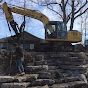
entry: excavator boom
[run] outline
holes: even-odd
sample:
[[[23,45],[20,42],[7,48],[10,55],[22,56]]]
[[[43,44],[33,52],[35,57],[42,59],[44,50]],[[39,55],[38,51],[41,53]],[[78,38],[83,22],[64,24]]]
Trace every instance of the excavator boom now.
[[[3,5],[3,10],[5,14],[6,18],[9,22],[12,22],[14,20],[13,16],[11,12],[12,12],[22,15],[30,17],[38,20],[42,22],[44,26],[45,29],[46,27],[46,25],[49,21],[48,17],[43,14],[36,11],[37,10],[32,10],[21,7],[11,7],[13,8],[8,7],[6,1]],[[50,30],[51,33],[54,31],[52,25],[49,30]]]

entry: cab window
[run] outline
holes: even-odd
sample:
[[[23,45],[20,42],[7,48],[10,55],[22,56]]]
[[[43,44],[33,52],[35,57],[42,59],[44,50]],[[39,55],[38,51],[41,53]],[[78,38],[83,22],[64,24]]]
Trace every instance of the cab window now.
[[[59,23],[57,28],[58,28],[59,31],[67,31],[65,23]]]

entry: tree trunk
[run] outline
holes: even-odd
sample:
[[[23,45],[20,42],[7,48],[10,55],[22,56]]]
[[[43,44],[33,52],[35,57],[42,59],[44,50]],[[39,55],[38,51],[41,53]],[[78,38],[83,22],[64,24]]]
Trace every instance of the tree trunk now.
[[[70,27],[70,32],[73,28],[74,22],[74,1],[72,1],[72,14]]]
[[[63,22],[67,23],[66,22],[66,14],[65,7],[64,0],[62,0],[62,5],[63,17]]]

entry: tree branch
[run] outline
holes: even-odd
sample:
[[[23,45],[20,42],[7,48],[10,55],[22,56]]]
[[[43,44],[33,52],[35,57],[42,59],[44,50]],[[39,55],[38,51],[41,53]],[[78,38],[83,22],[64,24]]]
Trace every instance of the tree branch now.
[[[68,2],[68,0],[67,0],[65,4],[65,8]]]
[[[60,3],[59,5],[60,7],[63,12],[63,10],[62,5]]]
[[[78,3],[73,7],[77,7],[79,4],[79,0],[78,1]]]
[[[34,0],[29,0],[32,2],[39,5],[39,3],[32,1]]]
[[[73,19],[75,19],[85,13],[88,9],[87,7],[87,9],[78,15]]]
[[[1,0],[0,3],[3,1],[4,0]]]
[[[32,0],[30,1],[41,6],[48,6],[46,5],[55,4],[59,4],[57,2],[45,3],[45,5],[42,4],[40,5],[38,1],[36,2],[35,2]]]
[[[72,13],[71,11],[70,13],[67,17],[67,21],[66,21],[67,23],[70,19],[70,17]]]
[[[48,4],[43,5],[45,4],[41,4],[40,6],[47,6],[53,4],[59,4],[57,3],[46,3]],[[39,4],[38,3],[38,5],[39,5]]]
[[[71,6],[71,5],[68,1],[68,5]]]
[[[80,9],[73,14],[77,14],[88,2],[87,0],[86,0],[85,4],[79,8]]]
[[[47,6],[47,8],[58,14],[59,14],[59,15],[63,20],[63,16],[58,12],[52,9]]]

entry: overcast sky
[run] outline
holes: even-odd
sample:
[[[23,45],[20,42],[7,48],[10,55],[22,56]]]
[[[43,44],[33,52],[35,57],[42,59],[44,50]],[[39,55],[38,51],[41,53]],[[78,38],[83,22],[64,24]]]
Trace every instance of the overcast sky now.
[[[44,39],[45,30],[42,23],[40,21],[27,17],[26,18],[26,24],[25,31],[26,31],[40,38],[43,38]],[[45,7],[41,7],[35,4],[33,4],[29,2],[26,2],[28,3],[24,3],[26,4],[26,8],[33,9],[34,10],[38,10],[42,13],[46,15],[50,20],[51,21],[60,21],[59,17],[54,13]],[[14,35],[14,33],[12,30],[10,34],[7,23],[5,17],[4,13],[1,13],[4,11],[0,10],[0,14],[1,12],[0,17],[0,38],[7,37],[7,36],[11,36],[11,34]],[[3,4],[5,1],[10,4],[18,6],[22,6],[23,8],[24,4],[23,1],[25,0],[2,0],[4,1],[0,4]],[[14,19],[18,24],[20,26],[23,21],[23,17],[24,16],[13,13]],[[77,30],[81,31],[80,21],[81,22],[80,18],[79,17],[76,21],[75,19],[74,27],[73,30]],[[67,26],[68,26],[69,29],[70,24],[69,26],[69,22]],[[57,9],[56,6],[55,8]]]

